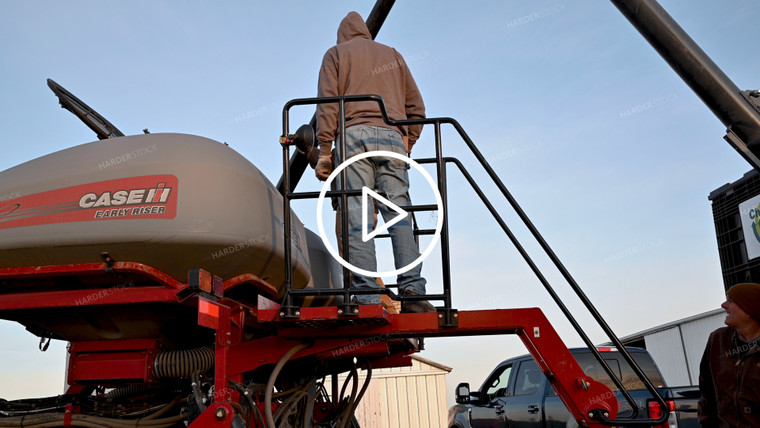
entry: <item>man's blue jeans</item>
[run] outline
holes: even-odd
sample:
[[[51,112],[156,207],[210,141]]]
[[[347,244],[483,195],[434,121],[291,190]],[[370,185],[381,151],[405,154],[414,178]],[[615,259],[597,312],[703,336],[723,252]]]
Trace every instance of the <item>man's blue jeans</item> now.
[[[395,204],[402,207],[412,205],[408,194],[409,182],[407,163],[398,159],[378,157],[369,157],[353,163],[346,168],[346,190],[361,190],[364,185],[379,193]],[[346,129],[346,141],[347,159],[365,152],[382,150],[406,155],[402,136],[398,131],[377,126],[357,125]],[[347,215],[349,232],[349,263],[357,267],[373,272],[377,272],[377,264],[374,239],[362,242],[362,215],[361,196],[348,197]],[[420,254],[414,238],[410,216],[389,228],[392,244],[395,268],[399,269],[408,265],[419,258]],[[421,263],[412,269],[397,276],[397,284],[402,295],[408,288],[419,294],[425,294],[426,281],[420,274],[422,267]],[[379,288],[376,279],[353,273],[352,286],[358,289]],[[359,295],[355,297],[359,304],[380,304],[380,295]],[[388,210],[382,203],[377,205],[386,223],[396,217],[396,213]],[[367,204],[367,219],[374,219],[374,208],[372,204]]]

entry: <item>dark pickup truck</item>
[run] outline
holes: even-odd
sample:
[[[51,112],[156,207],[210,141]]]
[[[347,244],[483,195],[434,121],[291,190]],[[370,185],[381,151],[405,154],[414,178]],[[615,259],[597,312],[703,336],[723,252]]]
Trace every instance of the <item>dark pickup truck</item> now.
[[[495,368],[478,391],[470,392],[469,384],[463,383],[456,387],[456,405],[450,408],[447,428],[507,427],[512,428],[569,428],[578,426],[530,354],[504,361]],[[667,388],[659,370],[646,350],[639,348],[626,348],[666,401],[671,411],[667,424],[656,427],[699,428],[697,413],[698,389],[694,387],[673,389]],[[616,348],[596,348],[617,375],[634,400],[638,410],[637,419],[655,419],[661,416],[661,408]],[[619,407],[618,418],[630,418],[633,410],[591,352],[586,348],[571,349],[571,353],[587,375],[607,385],[618,397]]]

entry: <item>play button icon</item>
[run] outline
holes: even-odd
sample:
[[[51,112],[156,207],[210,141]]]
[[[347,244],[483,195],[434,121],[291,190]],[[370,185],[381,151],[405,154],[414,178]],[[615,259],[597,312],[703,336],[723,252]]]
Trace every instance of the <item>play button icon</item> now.
[[[407,217],[408,213],[387,199],[365,186],[362,189],[362,240],[365,242],[384,232],[397,223]],[[378,225],[375,229],[368,233],[368,230],[372,229],[372,227],[368,220],[368,209],[369,197],[371,197],[378,201],[397,213],[397,216],[382,226]]]
[[[436,183],[430,175],[421,165],[410,158],[398,153],[387,151],[370,151],[352,157],[338,165],[323,184],[317,203],[317,227],[323,242],[333,258],[346,268],[361,275],[372,277],[394,277],[408,271],[416,266],[431,254],[437,243],[443,227],[444,211],[442,199]],[[323,210],[326,194],[330,189],[331,184],[341,173],[348,166],[354,162],[374,156],[397,159],[406,163],[426,180],[436,200],[437,210],[437,220],[434,234],[418,258],[407,265],[390,271],[374,272],[363,269],[353,265],[341,257],[325,231],[323,220]],[[362,240],[366,242],[387,231],[392,226],[408,217],[408,212],[367,186],[363,186],[361,203],[362,215]],[[381,225],[372,230],[374,219],[370,220],[368,214],[369,203],[375,200],[397,214],[393,219]]]

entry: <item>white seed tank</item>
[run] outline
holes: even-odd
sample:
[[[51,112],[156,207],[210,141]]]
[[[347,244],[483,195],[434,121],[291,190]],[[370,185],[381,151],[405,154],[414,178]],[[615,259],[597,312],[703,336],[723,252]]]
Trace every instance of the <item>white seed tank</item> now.
[[[114,260],[143,263],[163,271],[180,282],[186,282],[189,268],[201,268],[225,279],[248,273],[255,275],[282,291],[284,283],[283,207],[281,195],[268,179],[251,163],[228,146],[206,138],[182,134],[145,134],[92,142],[53,153],[0,172],[0,268],[92,263],[101,263],[105,252]],[[310,283],[311,276],[306,232],[296,215],[291,213],[293,276],[293,288],[303,288]]]

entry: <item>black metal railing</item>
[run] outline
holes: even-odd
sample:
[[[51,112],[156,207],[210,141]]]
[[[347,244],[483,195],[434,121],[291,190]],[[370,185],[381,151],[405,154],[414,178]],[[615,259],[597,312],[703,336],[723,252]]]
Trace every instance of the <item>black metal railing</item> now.
[[[438,213],[443,217],[440,236],[443,265],[443,292],[439,294],[413,295],[398,295],[391,290],[397,286],[390,284],[383,288],[358,290],[350,287],[350,271],[343,266],[343,289],[317,289],[297,290],[292,288],[292,268],[288,262],[285,267],[286,294],[283,300],[282,311],[285,317],[295,317],[298,309],[293,303],[293,297],[336,295],[344,297],[340,313],[349,316],[357,313],[355,304],[351,303],[351,295],[384,294],[389,295],[394,299],[402,302],[406,301],[425,300],[442,301],[443,305],[438,310],[443,314],[442,325],[454,325],[456,321],[452,313],[449,242],[446,210],[447,204],[445,163],[439,160],[437,170],[437,189],[441,197],[443,213]],[[283,134],[286,138],[282,138],[284,187],[283,208],[285,213],[290,213],[290,200],[318,198],[323,192],[291,192],[289,178],[289,148],[292,144],[289,139],[289,111],[293,106],[332,103],[337,103],[339,122],[336,165],[345,161],[345,103],[371,101],[378,103],[385,122],[393,126],[434,124],[436,130],[435,137],[436,159],[442,159],[442,151],[440,127],[440,119],[422,119],[395,121],[388,118],[382,98],[377,95],[357,95],[353,96],[296,99],[287,102],[283,110]],[[346,177],[344,169],[338,181],[340,189],[325,192],[324,197],[341,198],[340,206],[346,207],[348,196],[360,196],[361,190],[345,190]],[[343,241],[343,260],[349,260],[348,227],[346,216],[342,216],[341,227],[341,237]],[[399,207],[411,213],[413,218],[415,212],[439,210],[437,205],[426,204]],[[285,260],[290,260],[290,218],[285,214],[285,241],[284,245]],[[435,231],[419,228],[413,220],[415,239],[422,235],[433,235]],[[382,233],[378,238],[385,238],[390,236]]]
[[[437,184],[443,204],[443,224],[440,237],[441,245],[443,293],[420,296],[397,296],[388,289],[366,290],[354,290],[350,288],[350,276],[344,266],[344,286],[342,290],[311,289],[307,290],[295,290],[291,288],[292,267],[286,262],[286,293],[282,307],[283,316],[297,317],[292,298],[296,296],[344,295],[344,314],[354,313],[349,296],[360,294],[387,294],[398,300],[442,300],[444,306],[437,309],[442,316],[442,325],[456,327],[456,309],[452,309],[451,294],[451,279],[448,222],[448,204],[446,188],[447,164],[454,164],[476,193],[549,294],[630,405],[633,413],[630,418],[613,420],[597,415],[602,424],[623,426],[660,424],[667,420],[668,408],[663,398],[612,330],[506,187],[468,135],[457,121],[449,117],[408,120],[389,120],[382,98],[376,94],[334,97],[297,99],[287,102],[283,110],[283,164],[285,181],[284,212],[290,213],[290,200],[319,197],[320,192],[291,193],[288,180],[288,162],[289,158],[288,127],[290,108],[298,105],[339,103],[339,153],[345,153],[345,102],[373,101],[378,103],[384,122],[392,126],[423,124],[433,125],[435,134],[435,158],[415,159],[419,164],[436,164]],[[638,405],[593,344],[588,336],[523,246],[504,221],[486,195],[458,159],[442,155],[441,124],[448,124],[454,128],[512,208],[592,316],[665,412],[659,419],[637,419],[639,409]],[[354,196],[359,191],[339,189],[325,193],[329,197],[341,197],[344,207],[348,196]],[[290,261],[290,216],[285,214],[285,259]],[[347,220],[342,218],[343,240],[347,239]],[[348,244],[344,240],[344,255],[347,259]],[[429,234],[427,230],[418,230],[417,234]],[[346,159],[338,157],[339,163]],[[345,176],[340,182],[345,184]]]

